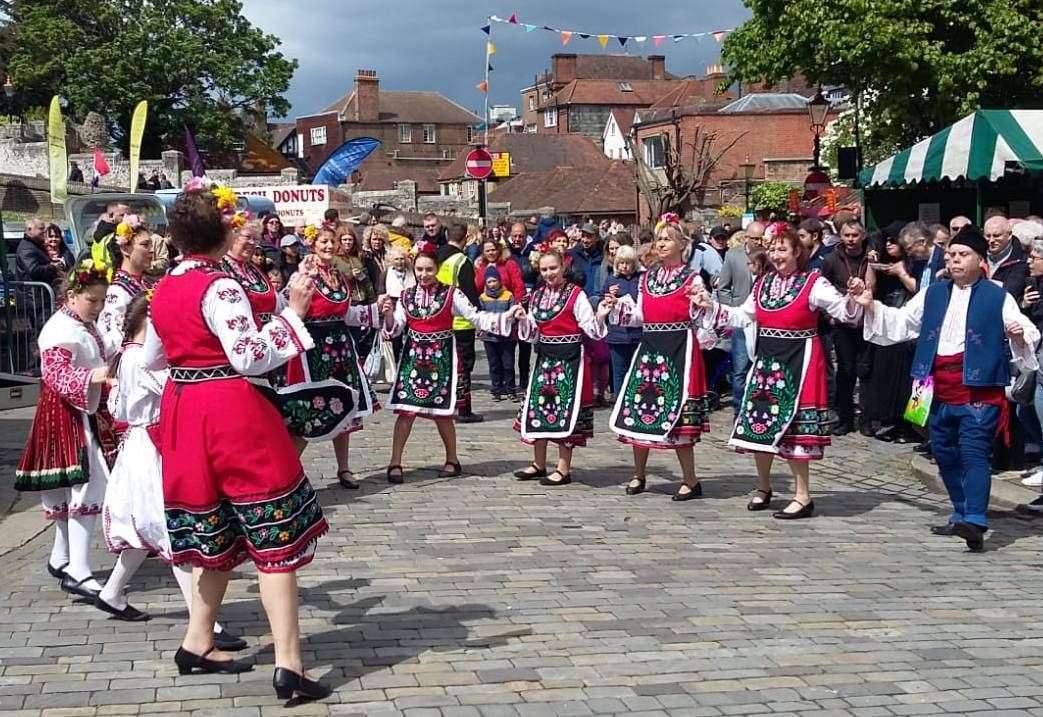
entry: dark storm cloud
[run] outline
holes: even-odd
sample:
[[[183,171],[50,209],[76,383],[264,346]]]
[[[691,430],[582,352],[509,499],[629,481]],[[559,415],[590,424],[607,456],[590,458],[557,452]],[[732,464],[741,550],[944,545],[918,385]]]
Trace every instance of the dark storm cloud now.
[[[593,0],[516,0],[515,6],[462,0],[380,2],[353,0],[244,0],[244,14],[256,25],[282,38],[282,51],[301,63],[288,93],[293,115],[313,112],[349,91],[357,68],[376,69],[384,89],[439,91],[465,107],[480,110],[484,98],[473,86],[484,77],[485,36],[479,29],[487,15],[506,17],[517,11],[519,21],[582,32],[645,35],[710,31],[737,26],[749,15],[739,0],[670,0],[617,3]],[[494,23],[491,37],[498,50],[492,59],[490,103],[519,106],[518,89],[532,83],[533,75],[547,68],[550,55],[563,49],[558,35],[539,29],[527,34],[522,28]],[[575,36],[564,51],[593,53],[666,54],[668,71],[678,75],[703,75],[707,64],[718,61],[719,45],[711,38],[666,41],[657,49],[649,39],[642,47],[631,41],[622,49],[614,39],[603,51],[594,37],[586,41]]]

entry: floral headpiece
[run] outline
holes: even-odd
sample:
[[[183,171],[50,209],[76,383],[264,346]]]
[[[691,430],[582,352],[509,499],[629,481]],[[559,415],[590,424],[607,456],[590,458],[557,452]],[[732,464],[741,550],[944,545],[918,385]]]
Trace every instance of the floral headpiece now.
[[[768,242],[779,236],[785,233],[790,226],[787,222],[781,221],[777,221],[770,224],[765,231],[765,237]]]
[[[132,238],[136,231],[144,227],[144,222],[139,215],[133,214],[127,214],[116,227],[114,232],[118,245],[125,245]]]
[[[312,244],[318,236],[319,232],[318,228],[313,225],[308,224],[304,229],[304,238],[307,244]]]
[[[422,239],[415,244],[412,250],[414,257],[421,256],[427,256],[432,258],[436,258],[437,248],[435,244],[425,239]]]
[[[229,225],[236,230],[241,229],[251,220],[253,219],[253,213],[247,210],[245,211],[236,211],[229,221]]]
[[[184,184],[183,189],[184,192],[197,192],[206,190],[211,188],[211,183],[202,177],[194,176]]]
[[[658,233],[664,226],[674,226],[680,229],[680,217],[675,212],[669,212],[662,214],[655,227],[655,232]]]
[[[99,281],[108,282],[111,268],[105,261],[88,258],[78,263],[69,273],[67,279],[67,288],[75,293],[80,293],[90,285]]]
[[[223,214],[232,215],[236,212],[238,197],[237,193],[231,187],[223,186],[216,186],[211,189],[211,193],[217,202],[217,207]]]

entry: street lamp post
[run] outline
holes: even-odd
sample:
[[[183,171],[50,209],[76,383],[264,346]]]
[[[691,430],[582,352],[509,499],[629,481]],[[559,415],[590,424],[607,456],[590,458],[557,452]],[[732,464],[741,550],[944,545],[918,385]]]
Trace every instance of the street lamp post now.
[[[749,156],[747,153],[744,164],[740,165],[743,172],[745,193],[745,213],[750,214],[751,189],[751,183],[756,165],[750,162]]]
[[[823,95],[821,87],[819,87],[817,93],[808,103],[808,110],[811,124],[811,128],[814,133],[814,169],[820,168],[821,134],[825,127],[826,118],[830,107],[830,101]]]

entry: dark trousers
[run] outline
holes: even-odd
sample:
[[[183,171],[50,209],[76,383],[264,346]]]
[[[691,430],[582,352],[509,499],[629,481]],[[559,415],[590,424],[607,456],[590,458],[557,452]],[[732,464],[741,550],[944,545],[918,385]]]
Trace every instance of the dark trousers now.
[[[456,349],[458,354],[459,378],[457,408],[458,413],[462,415],[468,415],[472,413],[470,396],[471,382],[471,377],[475,364],[476,357],[475,348],[475,329],[455,330]]]
[[[631,343],[609,343],[612,389],[614,394],[618,396],[622,388],[624,378],[631,365],[633,355],[638,347],[638,342]]]
[[[740,328],[734,328],[731,338],[732,371],[731,376],[733,412],[737,415],[742,404],[742,400],[745,392],[747,377],[751,363],[748,351],[745,332]]]
[[[526,341],[517,341],[518,371],[517,375],[519,383],[528,381],[530,372],[531,365],[532,345]]]
[[[993,439],[1000,413],[999,406],[979,403],[958,405],[939,403],[932,411],[929,421],[929,434],[933,453],[953,507],[951,522],[966,522],[987,528],[987,512],[991,487],[991,468],[990,463]]]
[[[489,366],[492,394],[497,396],[512,395],[516,392],[514,357],[516,341],[483,341]]]
[[[863,329],[859,327],[836,326],[831,333],[837,358],[835,408],[842,423],[853,424],[855,414],[854,393],[867,353],[867,345],[863,337]]]

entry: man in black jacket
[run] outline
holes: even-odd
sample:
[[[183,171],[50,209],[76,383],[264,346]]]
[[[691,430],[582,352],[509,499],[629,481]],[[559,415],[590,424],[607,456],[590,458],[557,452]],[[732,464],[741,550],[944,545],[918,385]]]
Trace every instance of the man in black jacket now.
[[[983,234],[988,246],[988,277],[994,281],[1001,283],[1019,304],[1023,297],[1027,279],[1027,269],[1024,250],[1019,241],[1013,241],[1009,220],[1001,216],[994,216],[985,221]]]
[[[432,243],[437,247],[444,247],[447,242],[447,232],[446,228],[442,226],[438,217],[432,213],[428,213],[423,218],[423,239]]]
[[[51,261],[44,247],[46,225],[41,219],[33,217],[27,220],[25,232],[16,249],[15,280],[20,281],[42,282],[54,286],[60,282],[62,271]]]

